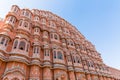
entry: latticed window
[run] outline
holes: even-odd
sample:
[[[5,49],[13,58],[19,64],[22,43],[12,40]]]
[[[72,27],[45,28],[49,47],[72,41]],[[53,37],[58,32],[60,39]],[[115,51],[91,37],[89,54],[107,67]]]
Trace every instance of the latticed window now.
[[[19,49],[24,50],[25,50],[25,45],[27,44],[23,41],[21,41],[19,45]]]

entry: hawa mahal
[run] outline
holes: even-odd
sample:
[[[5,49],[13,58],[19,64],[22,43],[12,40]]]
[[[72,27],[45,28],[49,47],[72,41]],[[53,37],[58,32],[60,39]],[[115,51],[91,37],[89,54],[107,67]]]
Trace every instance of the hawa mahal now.
[[[120,71],[114,68],[112,68],[103,63],[103,61],[100,53],[96,51],[95,46],[84,37],[75,27],[65,20],[58,16],[48,11],[41,10],[35,9],[30,10],[25,8],[24,9],[20,9],[17,5],[13,5],[10,10],[6,15],[4,19],[0,19],[0,80],[120,80]]]

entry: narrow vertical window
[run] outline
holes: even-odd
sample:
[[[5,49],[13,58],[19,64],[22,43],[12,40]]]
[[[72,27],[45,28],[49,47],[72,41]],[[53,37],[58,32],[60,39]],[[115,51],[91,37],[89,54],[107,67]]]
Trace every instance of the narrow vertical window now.
[[[8,38],[5,43],[5,46],[7,46],[8,42]]]
[[[54,53],[54,58],[56,59],[57,58],[56,55],[56,51],[52,52]]]
[[[28,27],[28,23],[26,22],[24,22],[24,27]]]
[[[29,44],[27,44],[26,52],[30,51],[29,50]]]
[[[22,26],[22,21],[20,19],[19,24],[19,26]]]
[[[53,34],[51,32],[51,39],[53,39]]]
[[[37,47],[37,52],[36,52],[38,55],[39,51],[39,47]]]
[[[18,44],[18,40],[16,40],[14,44],[14,49],[16,49]]]

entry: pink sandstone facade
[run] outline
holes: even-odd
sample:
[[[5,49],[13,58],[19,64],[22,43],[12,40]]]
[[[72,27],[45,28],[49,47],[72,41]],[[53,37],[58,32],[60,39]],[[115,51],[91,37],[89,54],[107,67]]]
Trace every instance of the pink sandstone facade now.
[[[20,9],[17,5],[13,5],[3,21],[0,21],[0,80],[120,80],[120,71],[109,67],[103,63],[100,53],[97,52],[93,44],[87,40],[85,38],[76,28],[66,21],[58,16],[48,11],[46,11],[35,9],[31,10],[27,9]],[[115,72],[116,74],[113,73]]]

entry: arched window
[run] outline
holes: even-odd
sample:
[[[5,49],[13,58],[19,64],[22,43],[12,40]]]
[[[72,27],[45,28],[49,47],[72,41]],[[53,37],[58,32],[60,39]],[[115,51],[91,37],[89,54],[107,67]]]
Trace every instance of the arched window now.
[[[14,44],[14,49],[16,49],[18,44],[18,40],[16,40]]]
[[[35,16],[34,19],[35,21],[39,21],[39,17],[37,16]]]
[[[39,28],[34,28],[34,32],[39,32],[40,31]]]
[[[5,38],[3,37],[0,43],[3,44],[4,44],[5,40]]]
[[[24,50],[25,50],[25,45],[27,44],[23,41],[21,41],[19,45],[19,49]]]
[[[58,58],[59,59],[63,59],[62,52],[60,51],[57,52]]]

